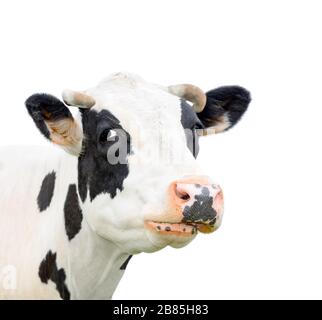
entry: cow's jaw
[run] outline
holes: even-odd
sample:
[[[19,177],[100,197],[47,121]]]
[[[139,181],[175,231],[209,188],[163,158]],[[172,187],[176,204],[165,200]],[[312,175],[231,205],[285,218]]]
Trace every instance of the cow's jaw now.
[[[164,223],[149,221],[145,221],[145,227],[147,231],[147,236],[150,242],[157,248],[162,248],[167,245],[171,246],[175,248],[180,248],[185,246],[193,240],[197,234],[197,230],[194,226],[190,226],[182,223]]]

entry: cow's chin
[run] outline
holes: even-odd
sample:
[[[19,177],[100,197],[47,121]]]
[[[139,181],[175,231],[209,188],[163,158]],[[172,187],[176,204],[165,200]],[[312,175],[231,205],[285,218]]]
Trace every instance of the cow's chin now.
[[[187,245],[188,244],[195,238],[196,234],[187,236],[179,236],[175,234],[163,234],[157,233],[153,231],[147,230],[147,236],[152,245],[150,252],[158,251],[167,246],[170,246],[174,248],[181,248]]]
[[[117,245],[122,251],[132,254],[137,254],[142,252],[149,253],[155,252],[160,250],[168,246],[175,248],[181,248],[185,246],[191,242],[195,238],[197,233],[192,234],[183,236],[181,235],[166,233],[168,234],[163,234],[157,233],[149,229],[144,228],[140,233],[140,237],[132,237],[132,232],[128,230],[129,231],[123,231],[124,238],[122,240],[118,239],[112,239],[109,237],[105,237],[105,239],[110,241]],[[136,230],[134,233],[138,232]]]
[[[176,248],[180,248],[185,246],[193,240],[197,234],[197,232],[192,232],[180,234],[180,233],[174,231],[156,232],[151,228],[143,227],[144,228],[126,229],[120,230],[114,229],[112,234],[111,232],[106,233],[101,229],[97,227],[96,233],[101,237],[113,243],[119,247],[121,251],[126,252],[130,254],[137,254],[142,252],[149,253],[155,252],[160,250],[168,246]],[[122,235],[121,237],[118,235]]]
[[[197,234],[197,228],[183,224],[177,223],[164,223],[149,221],[145,221],[145,228],[147,237],[153,246],[154,250],[151,251],[156,251],[168,246],[176,248],[180,248],[185,246],[193,240]]]

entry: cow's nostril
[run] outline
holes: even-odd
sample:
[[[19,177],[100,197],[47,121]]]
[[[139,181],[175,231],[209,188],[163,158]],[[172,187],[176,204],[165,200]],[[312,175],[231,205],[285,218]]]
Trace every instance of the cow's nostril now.
[[[185,191],[181,189],[179,189],[178,186],[175,190],[176,194],[177,197],[182,200],[186,201],[190,200],[190,195]]]
[[[190,197],[186,192],[185,194],[181,194],[179,197],[183,200],[189,200],[190,198]]]

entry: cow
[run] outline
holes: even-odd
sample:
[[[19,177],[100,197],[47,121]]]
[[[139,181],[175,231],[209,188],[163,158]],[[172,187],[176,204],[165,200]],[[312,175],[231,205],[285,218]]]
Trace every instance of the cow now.
[[[132,256],[142,252],[151,253],[168,246],[180,248],[192,241],[198,233],[211,233],[220,226],[223,214],[223,194],[221,188],[201,170],[196,160],[199,150],[199,137],[228,130],[238,122],[246,110],[251,100],[250,93],[241,86],[223,86],[205,93],[197,86],[186,84],[163,86],[147,82],[140,77],[130,73],[115,73],[101,81],[97,86],[83,91],[64,90],[61,100],[49,94],[33,94],[25,102],[26,109],[40,133],[56,147],[2,147],[0,153],[0,263],[1,276],[0,299],[111,299],[113,294]]]

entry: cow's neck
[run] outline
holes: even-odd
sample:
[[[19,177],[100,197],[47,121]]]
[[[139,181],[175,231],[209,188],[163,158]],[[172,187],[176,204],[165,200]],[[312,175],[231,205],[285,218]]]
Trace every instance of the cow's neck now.
[[[118,246],[96,234],[90,227],[86,219],[86,212],[82,212],[81,228],[75,233],[70,240],[66,235],[66,224],[61,227],[61,236],[57,231],[57,243],[53,246],[61,249],[56,251],[65,265],[57,267],[64,267],[66,274],[66,282],[70,295],[71,299],[110,299],[117,285],[124,273],[126,263],[129,258],[129,254],[122,251]],[[70,176],[69,186],[67,190],[73,185],[77,186],[77,159],[67,155],[62,157],[62,164],[60,173],[58,175],[63,185],[66,180],[66,176]],[[79,203],[82,203],[77,191],[77,196]],[[64,204],[67,199],[61,199]],[[66,217],[61,220],[66,222]],[[75,207],[74,203],[71,207]]]
[[[82,229],[77,237],[70,242],[68,253],[68,264],[69,268],[68,273],[69,283],[72,299],[84,299],[88,298],[97,299],[110,299],[114,291],[124,272],[122,266],[129,256],[128,254],[122,252],[117,246],[95,234],[90,228],[85,220]]]

